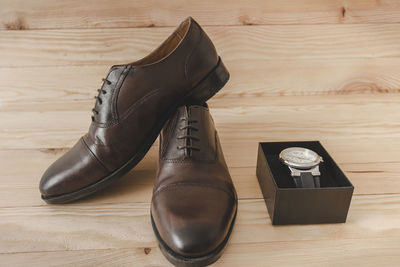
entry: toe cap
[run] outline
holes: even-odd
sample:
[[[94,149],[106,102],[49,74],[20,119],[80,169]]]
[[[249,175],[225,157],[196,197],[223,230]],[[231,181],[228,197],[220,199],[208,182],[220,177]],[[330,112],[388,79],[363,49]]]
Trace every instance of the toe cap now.
[[[236,210],[237,203],[235,198],[225,192],[215,188],[209,188],[194,186],[183,186],[183,188],[171,190],[164,190],[153,197],[152,208],[153,219],[160,238],[171,250],[180,255],[188,257],[199,257],[207,254],[214,250],[221,244],[228,235]]]
[[[42,177],[39,185],[39,189],[43,197],[48,197],[57,196],[75,191],[88,185],[105,176],[107,172],[105,169],[88,149],[81,138],[69,151],[54,162],[45,172]]]
[[[62,181],[62,178],[52,174],[51,172],[52,168],[52,166],[50,166],[43,175],[40,181],[39,188],[40,191],[43,197],[47,197],[54,196],[64,193],[64,189],[63,189],[61,181]]]

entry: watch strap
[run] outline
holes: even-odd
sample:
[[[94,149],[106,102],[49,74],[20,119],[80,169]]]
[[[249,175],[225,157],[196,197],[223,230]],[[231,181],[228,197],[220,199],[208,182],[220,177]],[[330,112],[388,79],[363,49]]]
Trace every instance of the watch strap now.
[[[320,177],[318,176],[313,176],[311,172],[301,172],[300,175],[300,177],[293,177],[295,178],[294,180],[297,188],[319,188],[320,186]]]

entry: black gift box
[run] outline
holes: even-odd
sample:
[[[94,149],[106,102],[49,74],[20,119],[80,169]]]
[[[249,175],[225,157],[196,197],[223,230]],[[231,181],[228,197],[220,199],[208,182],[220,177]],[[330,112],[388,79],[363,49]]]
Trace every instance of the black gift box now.
[[[257,166],[257,176],[271,220],[273,225],[292,224],[309,224],[332,223],[345,223],[354,188],[351,183],[321,144],[317,141],[308,141],[306,142],[271,142],[259,143]],[[294,181],[287,166],[280,161],[279,155],[282,150],[289,147],[302,147],[310,149],[322,156],[324,162],[320,163],[320,172],[321,188],[296,188]]]

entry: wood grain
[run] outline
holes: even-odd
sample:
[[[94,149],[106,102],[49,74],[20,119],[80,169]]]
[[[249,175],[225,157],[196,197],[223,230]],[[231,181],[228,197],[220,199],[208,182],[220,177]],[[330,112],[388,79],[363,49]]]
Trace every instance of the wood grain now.
[[[398,1],[392,0],[377,1],[373,0],[362,1],[352,0],[343,1],[337,0],[325,0],[321,1],[307,0],[295,0],[273,1],[251,0],[214,1],[210,0],[198,1],[193,0],[185,1],[181,0],[171,1],[121,0],[113,1],[112,6],[109,1],[103,0],[90,1],[82,5],[82,1],[74,0],[67,1],[57,0],[41,0],[39,5],[37,1],[9,0],[0,0],[0,29],[17,30],[40,29],[75,28],[110,28],[133,27],[174,26],[189,15],[194,16],[202,25],[246,25],[269,24],[315,24],[328,23],[332,24],[353,23],[400,23],[400,6]]]
[[[400,45],[398,41],[400,37],[400,24],[387,24],[383,25],[365,24],[345,25],[295,25],[273,26],[215,26],[205,27],[206,31],[210,36],[223,60],[230,61],[257,60],[272,61],[292,59],[312,59],[365,58],[400,57]],[[0,67],[33,66],[53,66],[106,64],[110,65],[130,62],[146,55],[154,49],[171,34],[174,28],[166,27],[167,28],[97,29],[90,29],[34,31],[3,31],[0,36]]]
[[[258,105],[241,105],[242,100],[234,99],[229,102],[223,99],[219,100],[225,102],[225,107],[213,107],[212,101],[210,107],[221,137],[223,141],[238,142],[262,140],[304,140],[315,139],[320,140],[339,139],[380,138],[395,138],[400,136],[396,127],[400,118],[400,113],[392,111],[398,107],[400,99],[385,95],[370,97],[342,95],[328,98],[324,96],[293,96],[270,98],[266,98]],[[88,103],[82,110],[69,108],[59,111],[33,111],[23,110],[16,112],[0,112],[0,119],[2,126],[0,137],[3,141],[0,144],[0,149],[25,148],[61,148],[70,147],[87,131],[90,121],[90,114],[93,103]]]
[[[398,240],[394,238],[381,239],[377,238],[365,239],[320,240],[303,242],[294,241],[270,242],[262,242],[247,244],[229,244],[221,258],[212,266],[252,266],[256,267],[273,266],[282,266],[282,261],[287,266],[313,266],[317,267],[324,266],[352,266],[356,265],[376,267],[375,260],[382,258],[379,262],[379,266],[391,266],[400,261]],[[112,265],[125,266],[171,266],[156,247],[139,248],[107,249],[68,251],[19,253],[7,254],[0,254],[0,259],[5,266],[23,266],[27,261],[32,266],[42,266],[42,262],[50,262],[55,265],[60,266],[108,266]]]
[[[352,163],[359,164],[366,164],[365,168],[369,168],[368,164],[396,163],[399,162],[400,145],[396,138],[390,139],[369,138],[365,139],[346,139],[328,140],[322,141],[322,143],[339,164],[348,164]],[[31,175],[33,170],[37,172],[32,173],[39,175],[49,164],[68,150],[68,148],[42,148],[40,149],[10,149],[0,150],[0,157],[2,166],[8,166],[8,168],[3,168],[1,174],[5,176],[16,175]],[[236,142],[229,142],[222,140],[222,146],[226,159],[231,167],[255,167],[256,162],[258,141],[276,141],[267,138],[263,140]],[[158,160],[157,148],[158,142],[156,141],[144,160],[138,165],[137,170],[149,170],[154,169]],[[15,159],[21,159],[22,162],[26,163],[26,168],[17,168],[21,164]]]
[[[369,139],[356,142],[345,140],[335,141],[331,140],[323,143],[345,173],[355,186],[355,195],[381,194],[400,194],[400,180],[397,175],[400,171],[399,149],[395,139],[385,140]],[[41,175],[50,164],[64,153],[66,149],[33,149],[29,150],[0,150],[0,162],[6,167],[0,175],[0,207],[41,206],[46,205],[40,198],[38,186]],[[158,147],[154,146],[139,165],[106,190],[79,202],[80,204],[129,203],[137,203],[150,202],[157,168],[158,154]],[[256,166],[257,142],[244,142],[242,143],[222,143],[224,152],[233,181],[236,187],[239,199],[260,199],[262,196],[255,173]],[[383,155],[379,159],[375,159],[377,154]],[[20,162],[24,162],[24,168],[20,168]],[[385,151],[391,151],[385,155]]]
[[[222,143],[223,150],[239,197],[239,213],[232,237],[223,256],[214,266],[397,266],[400,261],[400,130],[400,75],[400,2],[393,0],[355,0],[211,1],[166,1],[122,0],[110,2],[105,0],[83,1],[42,0],[38,1],[0,0],[0,266],[170,266],[160,251],[151,228],[149,210],[158,157],[158,140],[141,163],[109,188],[90,197],[69,205],[47,205],[41,200],[38,185],[41,175],[50,164],[68,150],[88,128],[96,91],[111,65],[130,62],[146,55],[161,43],[186,16],[191,15],[203,25],[231,74],[230,82],[209,103]],[[258,141],[290,141],[294,140],[320,140],[355,186],[355,190],[347,222],[343,224],[272,226],[260,191],[255,173]]]
[[[254,102],[263,97],[288,96],[306,96],[313,95],[326,96],[328,102],[331,95],[357,95],[362,94],[372,99],[378,94],[400,94],[400,76],[398,70],[400,66],[400,60],[392,58],[366,58],[364,59],[338,59],[332,60],[318,59],[268,60],[224,60],[229,69],[231,78],[227,85],[213,99],[213,106],[225,105],[226,98],[252,98],[248,101],[242,102],[242,106]],[[36,110],[43,105],[36,104],[49,102],[55,105],[47,106],[42,109],[60,109],[66,106],[78,105],[77,101],[86,101],[93,105],[93,97],[101,84],[101,80],[107,73],[110,66],[106,65],[86,66],[68,66],[24,68],[2,68],[0,72],[0,96],[1,102],[0,111],[9,110],[19,105],[31,110]]]
[[[1,253],[68,251],[92,249],[135,248],[156,247],[156,242],[150,223],[148,203],[124,203],[120,204],[86,205],[81,204],[55,206],[25,207],[0,208],[0,225],[3,233],[0,237],[0,249]],[[390,239],[400,238],[400,215],[397,211],[400,204],[400,195],[371,195],[369,196],[357,196],[353,198],[351,209],[346,224],[271,226],[264,200],[243,200],[239,202],[238,216],[230,243],[231,245],[240,244],[244,246],[257,243],[272,242],[278,245],[282,242],[292,242],[305,243],[317,241],[323,241],[338,242],[346,240],[373,239],[385,239],[390,232]],[[84,232],[85,238],[81,238]],[[385,243],[392,246],[395,244]]]

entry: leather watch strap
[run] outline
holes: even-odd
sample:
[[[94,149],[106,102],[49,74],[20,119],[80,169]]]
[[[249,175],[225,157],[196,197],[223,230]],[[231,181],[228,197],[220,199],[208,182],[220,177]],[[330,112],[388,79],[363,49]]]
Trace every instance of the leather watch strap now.
[[[320,186],[320,177],[318,176],[313,176],[311,172],[302,172],[300,175],[300,177],[294,177],[294,180],[297,188],[319,188]]]
[[[298,188],[302,188],[302,184],[300,176],[293,176],[293,179],[295,183],[297,189]]]

